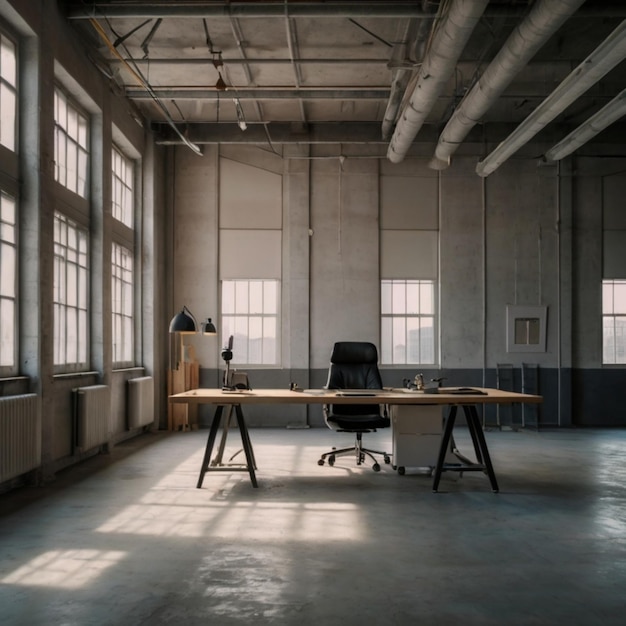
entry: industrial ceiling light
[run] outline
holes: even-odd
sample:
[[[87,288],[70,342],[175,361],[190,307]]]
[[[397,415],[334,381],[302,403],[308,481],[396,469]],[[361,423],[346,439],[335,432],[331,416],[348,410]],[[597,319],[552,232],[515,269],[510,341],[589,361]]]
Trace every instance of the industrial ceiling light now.
[[[615,97],[615,98],[549,150],[545,154],[546,160],[553,161],[559,160],[570,154],[588,141],[614,122],[626,115],[626,88]]]
[[[227,87],[221,75],[222,74],[218,72],[218,79],[215,85],[215,89],[219,91],[225,91]]]
[[[239,128],[243,131],[247,130],[247,125],[241,104],[238,98],[232,98],[235,105],[236,112],[238,123]]]

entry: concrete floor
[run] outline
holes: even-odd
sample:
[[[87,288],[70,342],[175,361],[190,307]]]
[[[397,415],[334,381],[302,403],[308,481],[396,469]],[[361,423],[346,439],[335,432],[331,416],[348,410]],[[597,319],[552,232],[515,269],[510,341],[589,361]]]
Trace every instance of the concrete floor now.
[[[444,474],[439,493],[432,493],[430,477],[413,472],[401,477],[387,465],[378,474],[345,458],[332,467],[317,465],[318,454],[348,437],[325,430],[255,430],[250,431],[257,459],[259,488],[253,490],[246,473],[208,473],[201,490],[195,488],[207,432],[149,434],[116,446],[110,455],[101,455],[59,474],[55,482],[45,487],[29,487],[0,496],[0,623],[10,625],[58,625],[211,624],[438,625],[622,625],[626,619],[626,430],[571,430],[544,432],[488,432],[487,436],[501,491],[494,495],[483,473]],[[387,430],[367,437],[367,443],[390,444]],[[462,451],[469,453],[467,433],[460,428],[455,437]],[[239,436],[232,432],[228,446],[235,446]]]

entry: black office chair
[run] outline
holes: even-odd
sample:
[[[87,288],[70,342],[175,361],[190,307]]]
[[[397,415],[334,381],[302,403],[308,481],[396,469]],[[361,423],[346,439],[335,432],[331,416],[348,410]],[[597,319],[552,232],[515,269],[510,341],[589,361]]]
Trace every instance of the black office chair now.
[[[318,464],[324,465],[326,458],[331,466],[335,463],[336,457],[355,453],[357,465],[362,464],[367,454],[374,462],[373,471],[380,471],[380,466],[373,454],[383,455],[385,463],[390,464],[391,455],[386,452],[368,449],[362,446],[362,433],[374,432],[379,428],[385,428],[390,426],[386,405],[375,404],[335,404],[333,405],[323,405],[324,418],[328,427],[339,432],[348,432],[356,434],[355,446],[332,450],[321,455]],[[378,355],[376,346],[368,342],[336,342],[330,360],[330,366],[326,388],[336,390],[382,390],[382,382],[378,367]]]

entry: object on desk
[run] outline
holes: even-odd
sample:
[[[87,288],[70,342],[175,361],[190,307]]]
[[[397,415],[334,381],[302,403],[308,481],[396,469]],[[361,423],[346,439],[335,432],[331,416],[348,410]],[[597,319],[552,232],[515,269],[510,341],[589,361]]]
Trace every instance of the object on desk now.
[[[224,374],[222,388],[225,390],[232,389],[232,386],[230,384],[230,362],[233,357],[232,347],[233,349],[233,335],[230,335],[227,345],[222,349],[221,354],[222,359],[225,361],[226,367]]]
[[[295,382],[291,382],[289,387],[290,391],[299,392],[304,391],[297,385],[299,384]]]
[[[456,388],[447,388],[442,390],[443,393],[451,394],[456,395],[488,395],[485,391],[479,389],[468,387],[460,387]]]
[[[355,446],[332,450],[321,455],[318,464],[323,466],[326,460],[332,466],[338,456],[355,454],[357,465],[361,465],[367,456],[374,460],[373,471],[380,471],[380,466],[374,454],[383,455],[384,462],[388,464],[392,461],[389,453],[364,448],[362,444],[362,434],[375,431],[379,428],[390,427],[386,405],[381,413],[381,404],[323,404],[324,418],[328,427],[339,432],[355,433]],[[378,353],[375,345],[368,342],[336,342],[332,351],[326,389],[335,390],[340,398],[351,392],[377,394],[382,393],[383,385],[378,366]]]

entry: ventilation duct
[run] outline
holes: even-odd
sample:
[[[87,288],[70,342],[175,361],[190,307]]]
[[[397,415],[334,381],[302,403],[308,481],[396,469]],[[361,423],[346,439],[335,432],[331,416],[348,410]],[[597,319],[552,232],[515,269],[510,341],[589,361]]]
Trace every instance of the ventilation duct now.
[[[442,132],[435,150],[435,156],[429,164],[432,169],[444,169],[449,166],[451,157],[476,123],[478,123],[516,76],[543,45],[584,2],[584,0],[540,0],[532,9],[528,15],[513,31],[502,48],[470,91],[457,108]]]
[[[398,121],[387,152],[388,159],[392,162],[397,163],[402,161],[445,85],[454,71],[456,63],[477,23],[488,4],[488,0],[453,0],[448,13],[436,32],[430,49],[427,53],[419,73],[413,92]]]
[[[568,135],[545,154],[546,160],[551,161],[559,160],[570,154],[617,120],[626,115],[626,89],[625,89],[600,110]]]
[[[522,146],[525,144],[581,95],[626,57],[626,19],[609,35],[601,45],[578,66],[505,140],[483,160],[477,164],[476,171],[479,175],[485,177],[494,171]]]

